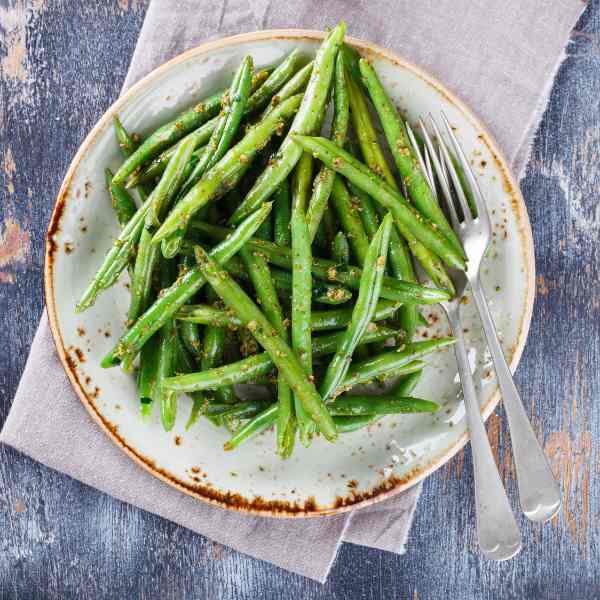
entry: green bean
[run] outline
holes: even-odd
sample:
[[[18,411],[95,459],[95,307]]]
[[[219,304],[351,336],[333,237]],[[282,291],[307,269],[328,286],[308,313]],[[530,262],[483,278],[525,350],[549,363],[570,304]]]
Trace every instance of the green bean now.
[[[182,188],[182,195],[184,195],[193,187],[206,171],[216,164],[229,149],[233,139],[237,132],[250,97],[252,78],[253,62],[251,56],[246,56],[235,75],[230,88],[223,101],[223,108],[219,120],[203,153]],[[255,96],[265,88],[269,80],[253,95]]]
[[[251,161],[257,152],[275,132],[282,122],[296,112],[301,101],[301,96],[295,96],[282,103],[262,121],[247,131],[244,137],[223,156],[219,162],[206,172],[200,181],[177,203],[155,235],[155,243],[165,238],[178,229],[185,229],[191,216],[214,198],[224,194],[227,190],[235,185],[249,166]]]
[[[369,246],[369,240],[360,217],[360,207],[352,203],[350,194],[340,176],[335,176],[334,181],[331,199],[332,203],[342,227],[346,234],[354,257],[359,265],[363,265]]]
[[[127,355],[135,357],[148,339],[173,315],[191,298],[202,288],[206,280],[198,268],[193,268],[180,277],[171,287],[164,291],[154,304],[141,316],[131,328],[122,335],[117,344],[102,360],[101,365],[104,368],[115,366]],[[227,262],[246,242],[254,233],[271,210],[271,205],[267,203],[247,219],[225,240],[211,250],[211,256],[218,262]]]
[[[196,322],[182,320],[178,326],[183,344],[198,364],[202,358],[202,345],[199,327]],[[193,268],[195,261],[191,256],[183,256],[180,263],[180,274],[184,273]]]
[[[156,370],[156,381],[154,387],[154,402],[160,405],[162,425],[166,432],[173,428],[176,418],[177,403],[176,394],[163,386],[164,379],[173,374],[177,344],[177,332],[174,319],[169,317],[160,329],[159,338],[159,346]],[[173,276],[172,264],[168,261],[160,260],[160,271],[161,287],[167,287],[172,282]]]
[[[342,392],[358,384],[367,382],[377,377],[395,372],[396,370],[425,355],[454,343],[454,338],[441,338],[407,344],[396,350],[391,350],[381,354],[353,364],[350,367],[346,378],[342,386],[337,391]]]
[[[381,416],[367,415],[359,416],[333,416],[334,422],[339,433],[343,433],[355,431],[369,425],[377,420],[381,419]],[[416,386],[422,374],[423,370],[418,370],[400,379],[402,380],[394,387],[391,393],[396,396],[409,396]]]
[[[333,400],[328,406],[330,413],[335,416],[389,415],[409,413],[431,413],[435,412],[439,409],[439,405],[431,401],[409,397],[401,397],[393,395],[366,396],[352,395],[354,396],[342,395]]]
[[[140,409],[143,416],[149,416],[152,410],[156,380],[158,357],[159,343],[156,339],[151,343],[146,345],[141,351],[137,382],[138,386],[138,394],[140,401]]]
[[[116,214],[120,226],[124,227],[134,215],[137,209],[134,200],[124,187],[121,185],[113,183],[113,175],[108,167],[105,171],[105,179],[107,188],[111,198],[111,202]]]
[[[313,163],[311,154],[304,153],[297,164],[292,177],[292,203],[291,226],[292,254],[293,261],[292,280],[291,331],[292,348],[304,369],[306,376],[310,379],[312,375],[311,319],[312,275],[309,267],[312,259],[311,244],[306,219],[306,208],[312,177],[312,169]],[[315,430],[314,424],[304,407],[298,395],[294,393],[294,405],[300,440],[303,445],[309,446]]]
[[[143,229],[145,216],[150,206],[148,199],[136,212],[122,229],[119,235],[105,256],[101,265],[84,292],[76,306],[76,312],[82,312],[94,304],[97,297],[100,292],[114,285],[122,272],[128,264]]]
[[[444,301],[450,298],[450,294],[445,290],[422,286],[417,284],[384,277],[381,293],[382,298],[409,304],[433,304]],[[330,282],[334,281],[353,289],[359,288],[362,271],[358,267],[337,265],[334,261],[313,257],[312,264],[313,277]],[[270,263],[288,270],[292,268],[292,258],[290,250],[262,240],[253,239],[248,241],[249,247],[263,254]],[[194,222],[194,227],[198,230],[215,239],[224,239],[232,230],[199,222]]]
[[[263,352],[211,370],[172,377],[165,381],[165,387],[179,393],[185,393],[217,388],[224,385],[232,385],[254,381],[270,373],[274,369],[274,364],[268,353]],[[320,356],[334,353],[342,340],[344,332],[335,333],[312,338],[312,348],[313,356]],[[387,340],[399,334],[396,330],[386,327],[379,327],[372,331],[367,331],[360,340],[360,344],[365,344]]]
[[[140,166],[183,137],[188,133],[196,129],[219,112],[223,92],[219,92],[199,103],[173,120],[154,131],[121,166],[114,177],[115,182],[121,183]]]
[[[217,115],[195,130],[188,134],[172,146],[164,151],[142,170],[137,170],[128,178],[127,183],[128,188],[144,183],[152,181],[161,176],[173,154],[182,143],[193,140],[194,151],[190,164],[194,164],[203,155],[205,144],[207,143],[220,120],[218,115]],[[192,167],[188,167],[189,169],[186,178],[191,172]]]
[[[386,215],[378,231],[374,237],[369,247],[365,258],[363,274],[360,285],[358,298],[353,310],[351,319],[339,348],[330,362],[320,387],[320,392],[324,402],[331,398],[338,386],[344,379],[350,365],[351,359],[358,342],[363,335],[374,314],[382,283],[388,249],[390,232],[393,224],[391,215]]]
[[[346,265],[350,263],[350,248],[347,237],[342,231],[339,231],[334,238],[332,245],[332,258],[336,263]]]
[[[261,116],[261,119],[268,114],[278,104],[284,100],[304,90],[310,78],[312,72],[314,61],[311,61],[295,73],[271,99]]]
[[[278,245],[287,247],[291,246],[291,231],[290,227],[291,211],[291,201],[288,181],[286,178],[280,185],[275,195],[274,204],[274,242]]]
[[[301,58],[301,54],[298,49],[294,49],[272,72],[268,78],[251,97],[248,103],[247,113],[251,114],[264,108],[275,94],[285,85],[298,70],[299,65]]]
[[[450,266],[464,270],[466,266],[463,258],[453,247],[444,236],[440,233],[397,192],[393,188],[383,181],[369,168],[355,159],[349,154],[325,138],[294,135],[294,139],[306,150],[349,179],[357,186],[390,211],[401,231],[416,239],[446,262]]]
[[[343,54],[339,51],[335,63],[334,86],[334,114],[331,137],[338,146],[343,147],[346,140],[349,121],[349,101],[345,81],[345,71]],[[313,192],[307,212],[307,220],[311,240],[314,240],[319,226],[327,207],[328,201],[332,191],[335,177],[334,171],[323,165],[315,179]]]
[[[396,182],[390,170],[378,140],[377,134],[368,109],[366,96],[356,81],[350,75],[348,85],[354,126],[365,163],[386,182],[397,191],[398,189]],[[395,226],[390,241],[389,258],[391,269],[395,277],[402,280],[413,282],[417,281],[407,242],[400,236]],[[407,335],[407,339],[412,339],[416,325],[416,307],[407,305],[399,311],[399,320]],[[379,204],[373,208],[381,215],[387,213],[386,208]],[[406,238],[414,248],[420,244],[413,238]],[[367,213],[372,205],[369,201],[367,208]],[[421,249],[421,255],[425,249]]]
[[[134,138],[127,132],[119,118],[118,115],[114,115],[113,122],[117,141],[125,158],[129,157],[137,148],[138,144]]]
[[[237,431],[229,441],[224,444],[224,450],[229,451],[233,450],[244,441],[264,431],[272,426],[276,421],[278,413],[278,407],[276,403],[267,408]]]
[[[161,224],[163,217],[176,193],[183,182],[183,172],[185,167],[189,161],[193,150],[193,140],[187,140],[179,145],[177,149],[173,154],[158,184],[154,189],[150,197],[150,208],[146,216],[146,228],[151,229]]]
[[[205,330],[203,342],[203,350],[200,365],[202,371],[221,366],[223,362],[226,334],[226,328],[209,326]],[[216,400],[222,403],[231,404],[236,401],[236,396],[232,386],[224,386],[215,391]]]
[[[141,234],[138,247],[130,290],[131,294],[128,315],[128,325],[132,325],[135,321],[148,307],[150,303],[152,288],[152,277],[157,262],[159,251],[158,246],[152,244],[152,233],[144,228]]]
[[[321,121],[334,69],[335,58],[345,32],[345,25],[341,22],[328,35],[317,52],[311,76],[300,107],[289,132],[282,144],[274,161],[268,165],[246,196],[244,200],[229,220],[229,224],[235,224],[267,200],[296,165],[302,153],[301,149],[293,140],[293,133],[313,133],[317,131]]]
[[[421,169],[416,156],[408,138],[404,124],[395,107],[381,83],[373,67],[362,58],[359,63],[362,80],[368,91],[380,119],[393,159],[415,205],[421,213],[437,226],[439,230],[454,246],[459,253],[463,253],[462,246],[456,234],[448,222],[433,194]]]
[[[243,322],[263,348],[269,353],[273,361],[286,380],[294,393],[298,395],[303,406],[319,427],[324,436],[330,441],[334,441],[336,437],[335,428],[330,416],[314,386],[306,377],[303,368],[289,346],[277,333],[275,329],[249,296],[242,289],[199,245],[196,249],[196,258],[200,269],[215,291]]]
[[[313,280],[311,291],[313,302],[331,305],[337,305],[344,304],[352,298],[352,293],[344,286],[337,284],[332,284],[317,280]],[[271,276],[278,294],[285,299],[289,300],[291,296],[293,286],[291,273],[275,269],[271,269]],[[228,272],[236,278],[247,279],[247,274],[242,264],[235,258],[228,262],[225,267]],[[259,251],[253,249],[254,253],[263,254]]]
[[[246,248],[241,248],[240,254],[249,275],[258,299],[266,317],[274,328],[277,334],[286,342],[288,337],[284,322],[283,313],[267,262],[260,254],[256,254]],[[279,409],[277,423],[277,451],[284,459],[290,455],[292,448],[287,442],[289,428],[293,428],[292,398],[291,391],[282,374],[279,372],[277,381],[278,391],[278,403]]]
[[[175,318],[184,322],[189,322],[220,327],[227,327],[231,329],[235,329],[242,326],[242,322],[229,310],[219,309],[207,305],[197,304],[195,305],[185,305],[175,314]],[[311,311],[311,331],[326,331],[344,328],[351,320],[352,308],[331,310]],[[393,316],[401,304],[386,300],[380,300],[377,304],[373,317],[373,322],[387,319]]]

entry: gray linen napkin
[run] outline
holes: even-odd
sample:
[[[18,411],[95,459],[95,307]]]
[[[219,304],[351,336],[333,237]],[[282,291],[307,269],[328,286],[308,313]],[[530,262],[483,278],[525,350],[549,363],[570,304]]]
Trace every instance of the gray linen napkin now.
[[[491,3],[484,0],[346,0],[298,0],[290,3],[273,0],[218,0],[198,6],[196,0],[152,0],[125,83],[124,90],[162,62],[209,39],[254,30],[285,27],[321,29],[345,18],[349,34],[386,46],[433,73],[473,107],[495,135],[518,175],[522,174],[537,127],[572,28],[585,5],[579,0],[532,1],[510,0]],[[327,518],[282,520],[246,516],[206,505],[188,497],[157,480],[130,461],[91,420],[73,392],[59,362],[44,313],[10,413],[0,435],[0,440],[45,464],[120,499],[160,515],[230,547],[321,582],[325,581],[341,540],[403,553],[421,486],[392,499],[352,513]],[[51,428],[44,416],[51,411],[55,418]]]

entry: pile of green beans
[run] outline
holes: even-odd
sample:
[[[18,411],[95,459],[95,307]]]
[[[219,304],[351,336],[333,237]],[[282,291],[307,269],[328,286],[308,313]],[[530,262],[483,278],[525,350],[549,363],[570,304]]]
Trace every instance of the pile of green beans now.
[[[418,306],[449,300],[454,292],[444,267],[466,268],[464,252],[431,193],[408,144],[403,123],[372,66],[344,43],[345,25],[340,23],[328,33],[314,58],[294,50],[279,64],[256,71],[252,56],[244,56],[228,87],[205,99],[144,137],[130,133],[115,115],[115,136],[124,161],[117,169],[106,168],[106,185],[120,231],[76,306],[78,313],[87,309],[127,271],[131,296],[124,332],[100,364],[104,368],[120,366],[126,372],[136,371],[140,413],[147,418],[156,412],[166,432],[178,426],[192,427],[201,418],[232,433],[224,448],[231,451],[250,438],[274,426],[276,451],[282,459],[292,455],[296,440],[308,447],[318,435],[333,443],[339,435],[363,428],[388,415],[436,412],[436,402],[411,396],[426,367],[425,357],[454,343],[453,338],[418,339],[423,323]],[[367,395],[357,386],[394,377],[398,383],[379,395]],[[265,398],[247,401],[236,386],[257,383]],[[416,279],[412,259],[418,261],[435,285],[424,285]],[[189,414],[179,417],[180,394],[189,395]],[[330,133],[324,123],[329,102],[334,107]],[[378,138],[374,114],[379,118],[386,142]],[[388,164],[383,144],[387,142],[394,165]],[[409,202],[399,191],[404,187],[411,197]]]

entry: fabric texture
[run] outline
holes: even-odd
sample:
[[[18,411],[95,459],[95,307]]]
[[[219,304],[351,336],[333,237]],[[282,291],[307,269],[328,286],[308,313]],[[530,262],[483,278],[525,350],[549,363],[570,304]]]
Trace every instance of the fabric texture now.
[[[499,143],[518,176],[522,176],[532,142],[571,31],[585,4],[577,0],[558,0],[554,2],[506,0],[498,4],[479,0],[368,0],[299,0],[290,3],[271,0],[216,0],[199,8],[196,0],[153,0],[150,4],[123,90],[165,61],[208,40],[249,31],[273,28],[323,29],[344,18],[349,34],[384,46],[431,72],[475,109]],[[306,519],[272,519],[249,516],[200,503],[156,479],[131,461],[94,423],[74,393],[58,359],[45,313],[41,320],[13,405],[0,436],[0,440],[46,465],[124,501],[160,515],[237,550],[324,583],[342,541],[403,553],[421,486],[370,507],[334,517]],[[45,414],[53,414],[53,426],[49,428]]]

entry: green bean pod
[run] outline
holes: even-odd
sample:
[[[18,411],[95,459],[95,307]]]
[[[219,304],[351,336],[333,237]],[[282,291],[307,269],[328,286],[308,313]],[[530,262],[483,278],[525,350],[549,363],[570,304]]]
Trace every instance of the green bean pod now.
[[[131,294],[128,315],[128,324],[132,325],[135,321],[149,306],[152,294],[152,277],[156,266],[159,253],[159,247],[152,244],[152,233],[144,228],[141,234],[138,247],[130,290]]]
[[[224,444],[224,450],[230,451],[236,448],[244,441],[270,428],[276,421],[278,413],[278,408],[277,404],[273,404],[251,420],[247,422],[244,426],[237,431],[229,441]]]
[[[265,169],[246,196],[244,200],[229,220],[229,224],[235,224],[266,201],[293,169],[300,158],[302,150],[293,140],[293,133],[314,133],[320,125],[334,69],[335,59],[346,29],[344,23],[340,23],[330,32],[322,44],[317,53],[311,75],[299,109],[293,122],[290,131],[283,142],[274,161]]]
[[[155,396],[154,390],[156,385],[157,369],[160,341],[156,339],[151,343],[146,345],[140,354],[139,367],[137,379],[138,395],[140,402],[140,409],[142,416],[149,416],[151,413]]]
[[[175,318],[182,321],[233,329],[241,327],[243,323],[229,310],[219,309],[207,305],[197,304],[195,305],[185,305],[175,314]],[[351,320],[352,308],[342,308],[342,309],[311,311],[311,328],[313,332],[333,330],[345,328]],[[386,300],[379,300],[376,306],[372,321],[375,322],[393,317],[393,316],[402,304]]]
[[[165,387],[179,393],[186,393],[219,388],[224,385],[232,385],[255,381],[268,374],[274,369],[274,363],[268,353],[263,352],[208,371],[203,371],[172,377],[165,381]],[[344,336],[344,332],[335,333],[312,338],[312,350],[313,356],[320,356],[334,353]],[[365,344],[384,341],[397,335],[397,330],[385,327],[380,327],[373,331],[367,331],[360,340],[360,344]]]
[[[441,338],[407,344],[396,350],[391,350],[351,365],[343,385],[337,389],[338,393],[346,391],[355,385],[368,382],[380,376],[386,376],[409,363],[418,359],[435,350],[441,349],[454,343],[454,338]]]
[[[282,89],[285,84],[289,81],[298,70],[301,59],[301,54],[298,49],[294,49],[272,72],[266,80],[256,91],[249,100],[246,113],[251,114],[264,108],[275,94]]]
[[[339,231],[334,238],[332,245],[332,257],[335,262],[341,264],[346,265],[350,264],[350,248],[347,237],[342,231]]]
[[[352,157],[349,153],[339,148],[326,138],[294,135],[294,139],[306,150],[343,175],[391,212],[397,225],[403,234],[407,233],[408,237],[414,238],[446,262],[449,266],[464,270],[466,267],[464,259],[454,248],[446,238],[433,227],[429,221],[419,213],[395,190],[385,182],[380,179],[372,170]]]
[[[119,364],[127,354],[135,357],[148,339],[172,316],[190,299],[202,288],[206,281],[200,270],[195,267],[184,274],[169,288],[162,293],[156,301],[136,322],[132,327],[121,336],[117,344],[102,360],[101,367],[106,368]],[[271,205],[267,203],[243,222],[238,227],[229,237],[211,250],[211,257],[218,262],[225,263],[239,250],[256,231],[271,210]]]
[[[343,395],[337,397],[328,405],[328,409],[333,416],[393,415],[411,413],[434,413],[439,409],[439,405],[431,401],[409,397],[401,397],[394,395],[365,396],[359,395]]]
[[[187,320],[182,320],[178,325],[178,327],[183,344],[188,351],[194,358],[195,361],[199,364],[202,358],[202,342],[199,325],[197,323]],[[180,267],[180,275],[185,273],[194,267],[195,262],[192,256],[185,256],[181,258]]]
[[[352,250],[353,255],[359,265],[363,265],[369,246],[369,240],[360,217],[361,208],[353,203],[350,195],[341,177],[335,175],[331,198],[331,201],[343,229],[347,236],[348,242]]]
[[[312,378],[311,318],[312,276],[310,269],[312,256],[310,239],[306,220],[306,206],[312,178],[312,169],[313,163],[311,155],[304,153],[299,160],[294,172],[292,180],[292,209],[291,222],[292,256],[293,261],[292,278],[291,332],[292,348],[305,371],[306,377]],[[300,439],[302,444],[309,446],[315,430],[314,423],[306,412],[298,395],[294,395],[294,405]]]
[[[281,88],[271,99],[261,116],[262,119],[276,106],[281,102],[290,97],[304,90],[310,78],[312,72],[314,61],[311,61],[295,73]]]
[[[105,179],[107,188],[111,198],[111,202],[116,214],[120,226],[123,227],[127,224],[134,215],[137,209],[134,201],[132,197],[122,185],[113,183],[113,175],[108,167],[105,171]]]
[[[338,386],[344,379],[350,365],[352,355],[355,349],[372,319],[379,296],[383,278],[391,228],[393,224],[391,215],[386,215],[378,231],[372,240],[365,258],[363,274],[360,285],[358,298],[352,312],[352,316],[342,341],[328,367],[320,387],[320,392],[324,402],[331,398]]]
[[[424,286],[414,283],[397,280],[389,277],[384,277],[381,293],[382,298],[409,304],[434,304],[450,299],[450,295],[446,290]],[[313,257],[311,269],[314,277],[329,282],[336,282],[353,289],[359,289],[362,270],[354,266],[341,266],[330,260]],[[262,240],[253,239],[248,242],[249,246],[254,250],[262,253],[270,263],[290,271],[293,262],[290,250]],[[194,227],[199,231],[215,239],[223,239],[233,230],[226,228],[220,227],[201,222],[195,222]]]
[[[229,150],[175,206],[155,235],[155,243],[160,241],[179,229],[185,229],[192,215],[206,205],[214,198],[222,195],[229,189],[235,185],[250,165],[251,161],[257,152],[269,139],[281,125],[284,120],[290,117],[297,111],[301,101],[301,96],[295,96],[283,102],[261,122],[249,129],[241,141]]]
[[[291,349],[280,336],[257,306],[243,290],[199,245],[196,249],[196,258],[201,271],[215,291],[243,322],[262,347],[266,350],[294,393],[299,397],[305,409],[316,423],[323,434],[330,441],[334,441],[337,435],[333,423],[329,414],[313,384],[307,379],[304,370]]]
[[[113,178],[116,183],[121,183],[139,167],[176,142],[190,132],[198,128],[209,119],[217,114],[220,108],[223,92],[218,92],[166,124],[154,131],[126,160],[121,166]]]
[[[203,341],[203,350],[200,365],[202,371],[221,366],[223,362],[226,337],[226,328],[209,326],[205,329]],[[215,391],[216,401],[226,404],[231,404],[236,402],[236,396],[232,386],[223,386]]]
[[[288,181],[286,178],[280,185],[274,197],[274,232],[273,236],[274,242],[278,245],[287,247],[291,246],[291,231],[290,227],[291,213],[291,199]]]
[[[182,194],[186,194],[197,182],[207,170],[214,166],[229,149],[233,139],[238,130],[250,96],[252,81],[253,62],[251,56],[246,56],[243,60],[224,99],[223,109],[216,127],[203,153],[182,188]],[[268,81],[256,92],[263,91]]]
[[[362,58],[359,63],[362,80],[370,95],[371,99],[380,119],[393,159],[415,205],[422,214],[435,224],[438,228],[454,246],[458,252],[463,252],[461,244],[456,234],[448,222],[437,201],[420,167],[407,135],[404,123],[398,114],[397,110],[380,81],[373,67]]]
[[[345,82],[345,71],[343,54],[339,51],[335,63],[334,86],[334,115],[331,136],[333,140],[338,146],[343,147],[346,141],[349,122],[349,103],[348,94]],[[335,177],[334,171],[323,165],[315,179],[313,192],[307,212],[307,220],[311,241],[315,238],[318,229],[327,207],[328,201],[332,191]]]

